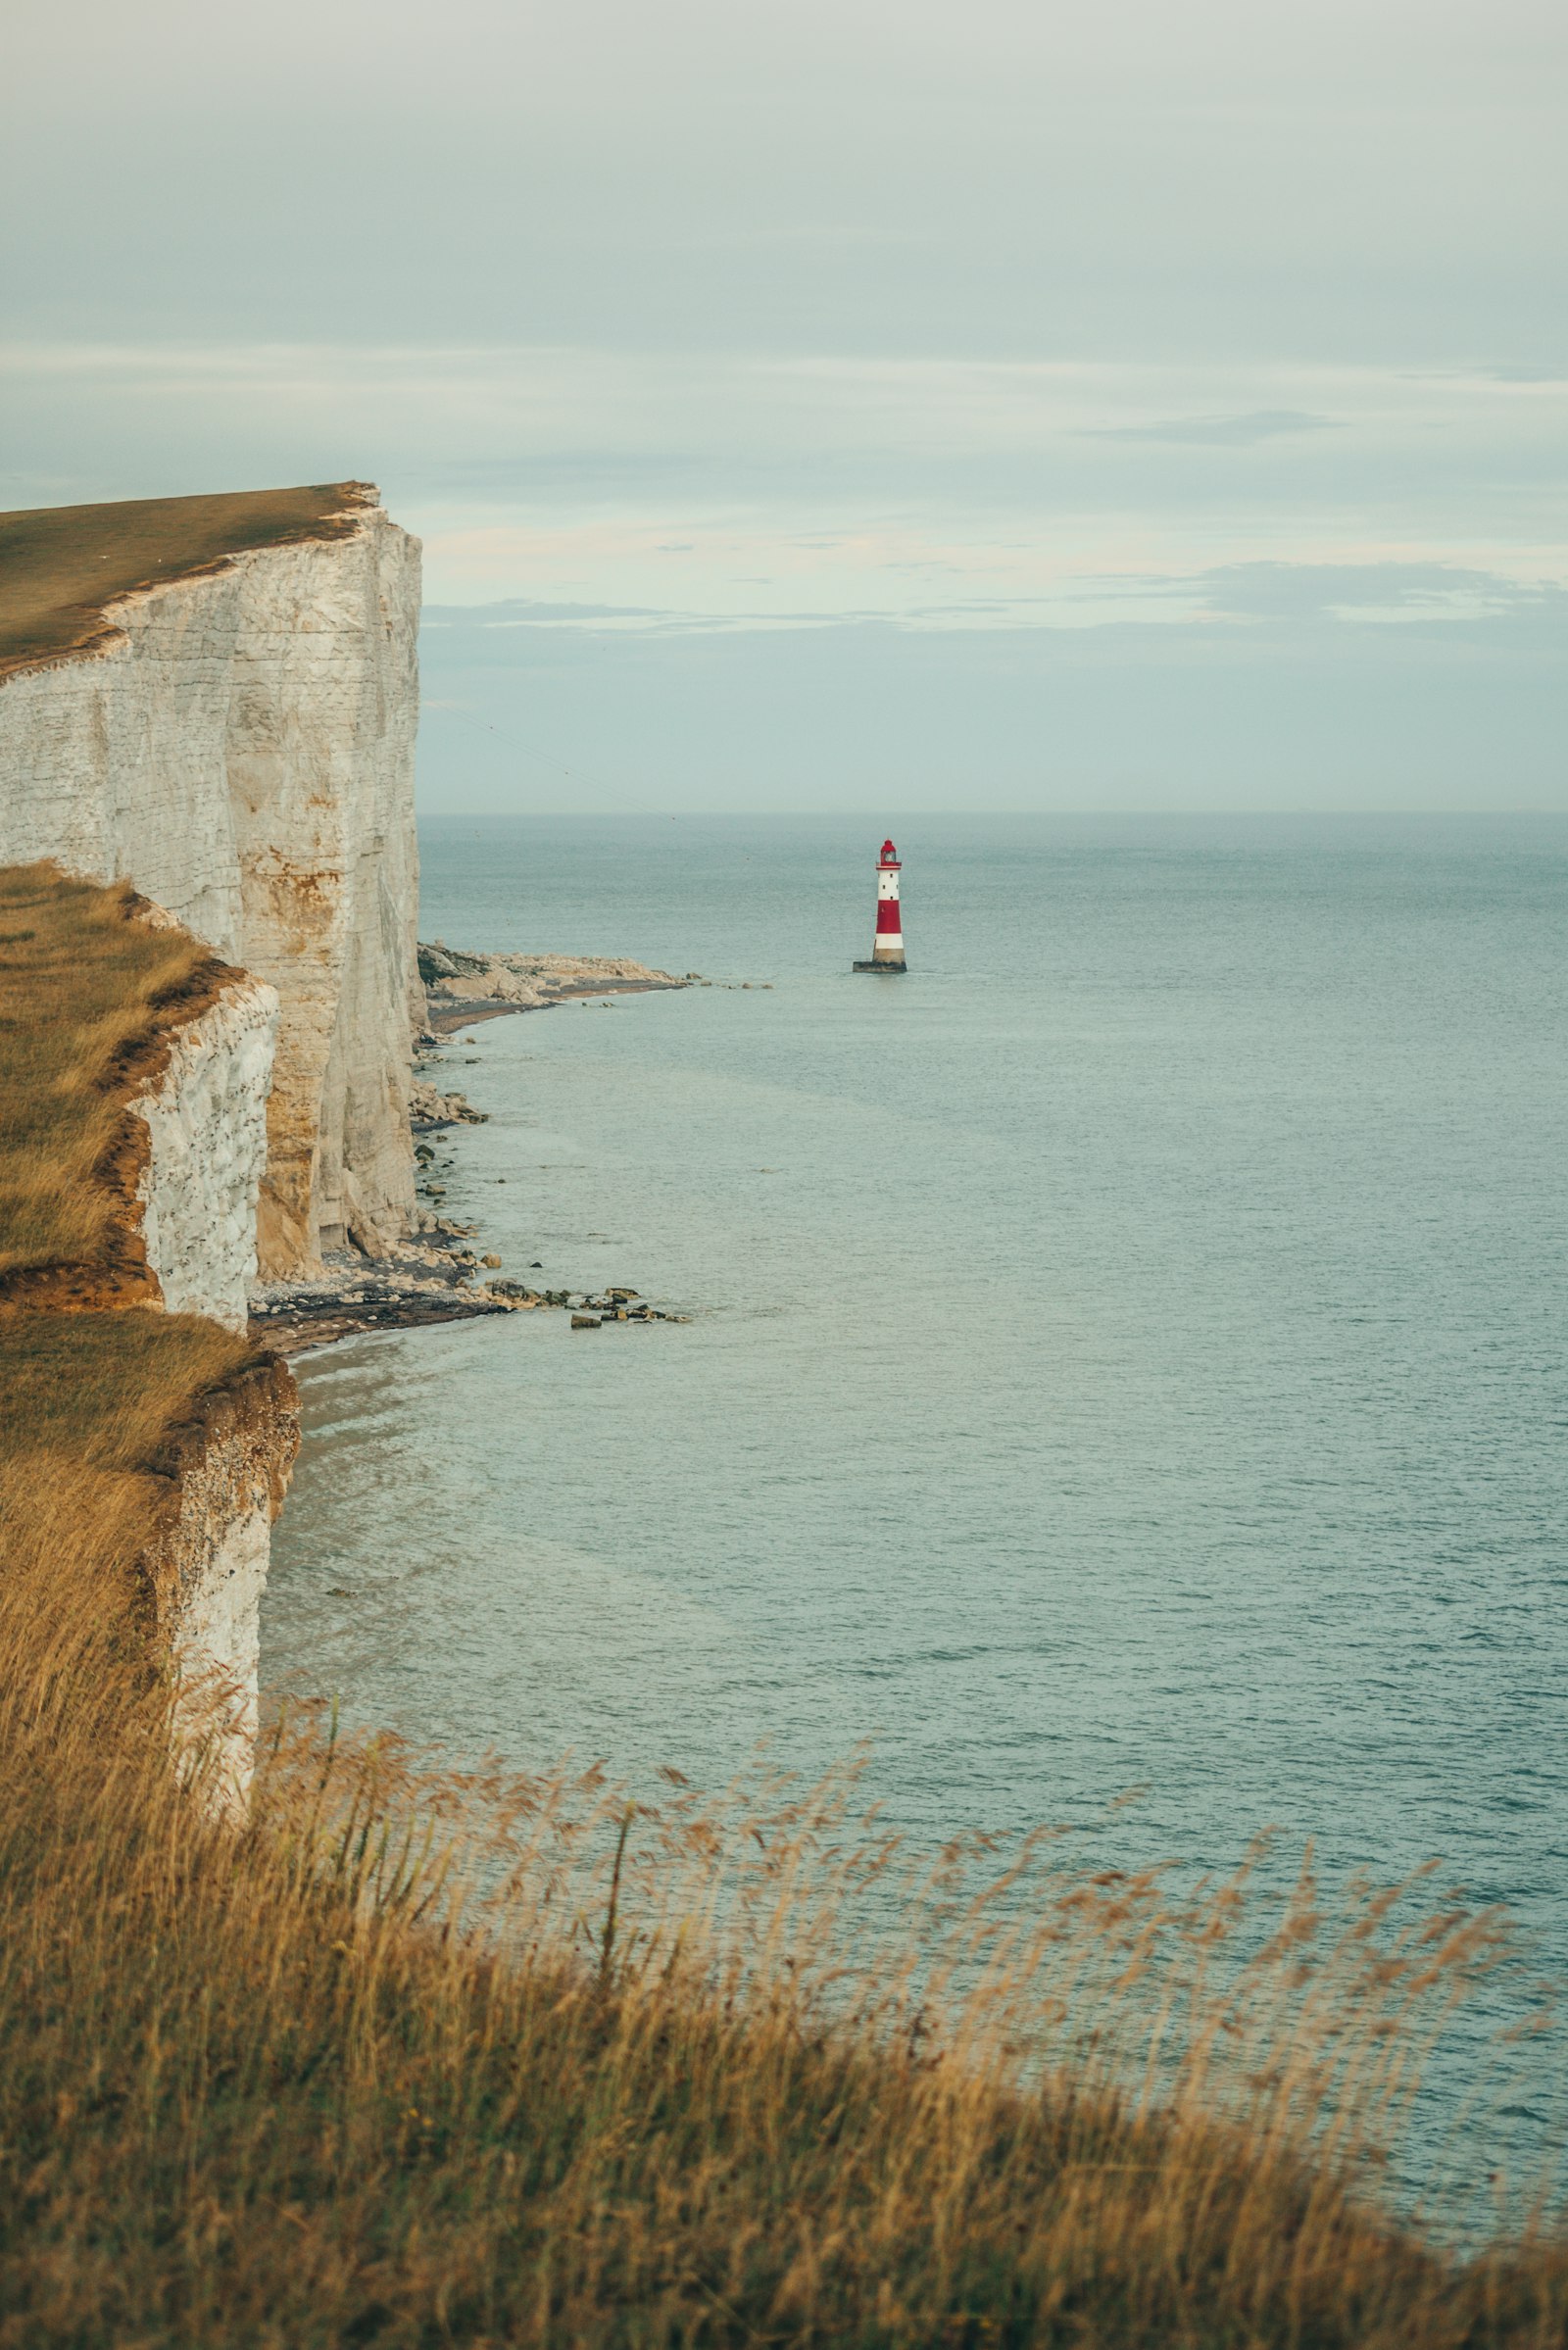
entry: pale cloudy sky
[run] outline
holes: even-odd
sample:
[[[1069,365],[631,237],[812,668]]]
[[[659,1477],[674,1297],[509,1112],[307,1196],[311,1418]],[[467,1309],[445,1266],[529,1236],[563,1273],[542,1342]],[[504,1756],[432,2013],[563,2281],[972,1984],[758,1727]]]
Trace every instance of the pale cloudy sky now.
[[[264,11],[14,0],[2,94],[7,274],[0,502],[16,506],[364,474],[428,548],[421,790],[432,807],[1568,808],[1563,648],[1568,606],[1567,16],[1556,0],[574,0],[571,6],[283,0]]]

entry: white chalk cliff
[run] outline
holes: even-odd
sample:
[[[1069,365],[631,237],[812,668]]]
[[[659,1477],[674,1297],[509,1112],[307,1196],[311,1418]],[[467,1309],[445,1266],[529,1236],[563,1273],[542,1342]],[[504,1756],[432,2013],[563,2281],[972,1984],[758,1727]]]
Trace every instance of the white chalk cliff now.
[[[345,484],[328,534],[240,550],[108,600],[90,641],[14,663],[0,679],[0,864],[53,857],[71,870],[105,881],[126,876],[224,957],[275,990],[279,1007],[258,1241],[263,1274],[301,1276],[319,1269],[320,1249],[350,1244],[377,1255],[412,1226],[415,1205],[408,1121],[417,873],[413,799],[419,544],[391,522],[371,492]],[[233,1187],[235,1169],[205,1181],[190,1151],[185,1208],[167,1207],[161,1185],[149,1200],[148,1250],[166,1258],[176,1294],[198,1303],[178,1267],[201,1217]],[[251,1086],[242,1053],[221,1082]],[[178,1151],[172,1130],[154,1151]]]
[[[202,1314],[238,1333],[247,1329],[249,1289],[257,1270],[258,1210],[268,1152],[268,1110],[278,1024],[278,995],[264,983],[237,973],[213,1005],[172,1033],[166,1065],[152,1085],[128,1105],[147,1128],[148,1150],[138,1188],[146,1260],[168,1311]]]
[[[227,1388],[204,1397],[197,1419],[173,1433],[166,1459],[168,1503],[141,1567],[152,1594],[159,1635],[176,1677],[175,1738],[206,1746],[214,1769],[213,1791],[223,1806],[243,1805],[253,1778],[259,1707],[260,1607],[270,1565],[270,1530],[284,1499],[298,1444],[298,1411],[293,1380],[279,1359],[268,1356]]]

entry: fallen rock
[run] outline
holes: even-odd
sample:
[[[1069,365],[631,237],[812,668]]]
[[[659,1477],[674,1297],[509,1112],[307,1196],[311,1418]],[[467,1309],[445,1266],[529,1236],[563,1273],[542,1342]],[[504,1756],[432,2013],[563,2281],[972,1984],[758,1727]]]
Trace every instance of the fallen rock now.
[[[463,1123],[488,1123],[488,1114],[473,1109],[462,1093],[441,1094],[429,1080],[416,1078],[412,1084],[410,1098],[411,1120],[416,1128]]]

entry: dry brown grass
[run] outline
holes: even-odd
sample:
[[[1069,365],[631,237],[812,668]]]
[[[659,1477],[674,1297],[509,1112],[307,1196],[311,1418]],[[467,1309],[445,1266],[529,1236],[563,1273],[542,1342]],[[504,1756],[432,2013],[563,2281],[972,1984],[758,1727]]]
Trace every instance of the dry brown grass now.
[[[205,947],[178,928],[154,928],[129,916],[136,900],[128,885],[105,888],[41,865],[0,869],[0,1097],[6,1107],[0,1130],[0,1279],[46,1266],[103,1262],[125,1220],[141,1129],[125,1120],[124,1104],[161,1023],[205,1001],[221,966]]]
[[[374,497],[365,484],[341,483],[283,489],[0,513],[0,673],[56,659],[104,636],[104,608],[112,599],[139,586],[191,575],[238,552],[338,535],[354,527],[354,514]]]
[[[1568,2254],[1544,2229],[1459,2260],[1380,2210],[1377,2186],[1429,2032],[1497,1954],[1492,1923],[1363,1890],[1328,1915],[1307,1881],[1250,1960],[1237,1957],[1250,1912],[1247,1877],[1183,1905],[1152,1878],[1077,1877],[1049,1842],[1011,1864],[955,1848],[921,1881],[856,1803],[853,1775],[808,1791],[764,1782],[709,1803],[675,1782],[635,1811],[595,1774],[522,1783],[421,1774],[388,1741],[348,1744],[314,1720],[284,1717],[265,1764],[250,1827],[226,1832],[170,1771],[168,1700],[127,1641],[114,1591],[73,1571],[0,1580],[0,2344],[153,2345],[738,2344],[1379,2345],[1379,2350],[1544,2349],[1564,2341]]]
[[[0,1317],[0,1574],[56,1573],[67,1588],[112,1574],[123,1608],[134,1611],[146,1597],[134,1571],[169,1491],[163,1461],[171,1430],[191,1419],[205,1397],[258,1358],[254,1345],[199,1317],[134,1308],[83,1313],[27,1312]]]

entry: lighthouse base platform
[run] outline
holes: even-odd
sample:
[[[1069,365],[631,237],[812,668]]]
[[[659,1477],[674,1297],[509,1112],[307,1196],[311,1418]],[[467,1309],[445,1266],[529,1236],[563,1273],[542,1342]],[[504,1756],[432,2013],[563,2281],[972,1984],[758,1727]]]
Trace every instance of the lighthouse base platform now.
[[[872,972],[905,973],[907,967],[906,960],[900,959],[883,958],[871,960],[856,960],[852,967],[855,972]]]

